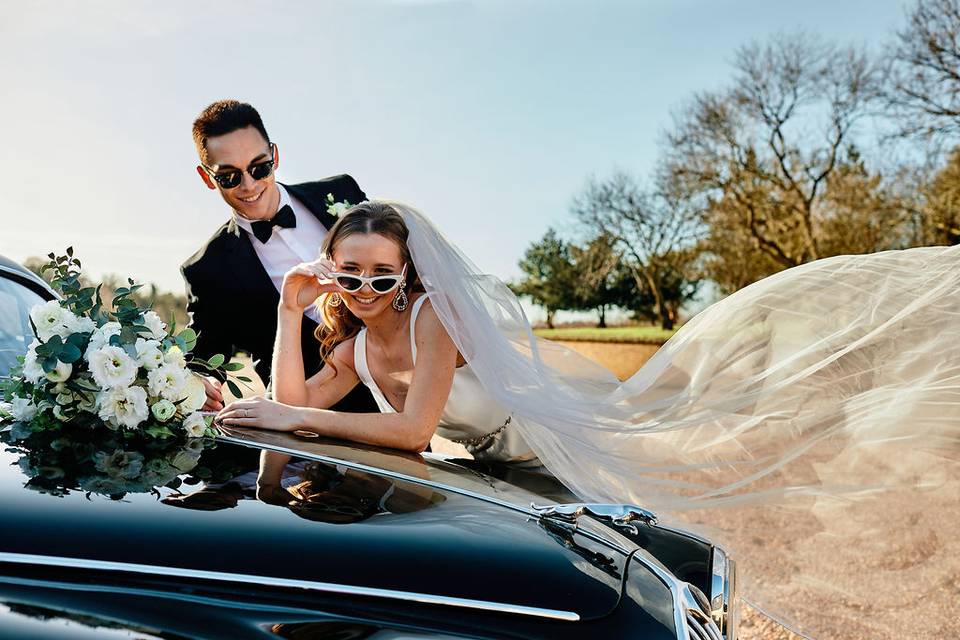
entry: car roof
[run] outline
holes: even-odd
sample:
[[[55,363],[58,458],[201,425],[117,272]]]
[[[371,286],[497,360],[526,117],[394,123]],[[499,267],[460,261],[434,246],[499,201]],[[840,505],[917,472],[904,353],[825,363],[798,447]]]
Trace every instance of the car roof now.
[[[22,265],[4,256],[0,255],[0,277],[6,277],[15,280],[39,293],[48,299],[51,299],[57,295],[44,280]]]

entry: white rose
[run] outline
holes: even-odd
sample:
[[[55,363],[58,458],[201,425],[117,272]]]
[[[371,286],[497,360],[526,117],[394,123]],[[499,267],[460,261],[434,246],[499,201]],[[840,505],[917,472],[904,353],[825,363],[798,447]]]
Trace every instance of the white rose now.
[[[143,324],[152,332],[150,337],[156,340],[161,340],[166,337],[165,324],[157,313],[153,311],[147,311],[143,316]]]
[[[22,421],[28,421],[34,418],[37,413],[37,407],[27,398],[13,397],[10,407],[10,413],[15,420]]]
[[[200,377],[194,374],[190,374],[187,379],[186,388],[186,395],[184,400],[181,404],[181,407],[184,412],[191,412],[200,410],[206,402],[206,389]]]
[[[165,364],[148,373],[148,387],[151,395],[161,397],[173,401],[178,401],[186,395],[186,387],[188,372],[184,369],[169,364]]]
[[[125,352],[121,347],[106,345],[90,354],[89,359],[89,368],[96,383],[103,389],[129,386],[135,381],[138,370],[138,363]]]
[[[109,344],[110,338],[115,335],[119,335],[121,331],[121,325],[117,322],[109,322],[100,327],[95,329],[90,338],[87,350],[86,349],[85,356],[88,361],[92,353]]]
[[[200,413],[195,412],[188,415],[184,420],[183,427],[188,437],[195,438],[203,436],[206,430],[207,426],[206,422]]]
[[[158,421],[165,422],[171,418],[176,414],[177,408],[173,403],[165,399],[161,399],[153,404],[151,407],[151,412]]]
[[[68,310],[63,308],[58,301],[54,300],[34,305],[30,311],[30,317],[36,328],[39,338],[45,342],[55,335],[65,337],[69,334],[66,325],[72,315]]]
[[[55,369],[47,373],[46,374],[46,378],[52,382],[62,382],[66,380],[70,377],[73,368],[72,364],[60,362],[58,361]]]
[[[36,349],[41,343],[35,339],[31,343],[26,354],[23,369],[24,378],[29,382],[35,384],[45,377],[45,373],[37,358]]]
[[[147,340],[143,338],[137,338],[135,345],[138,364],[148,370],[153,370],[164,364],[164,355],[160,349],[160,343],[156,340]]]
[[[164,362],[181,368],[186,368],[186,361],[182,351],[177,345],[172,345],[164,356]]]
[[[67,328],[70,333],[91,333],[95,331],[97,327],[93,320],[85,316],[78,316],[70,314],[73,316],[67,324]]]
[[[132,429],[148,418],[149,412],[147,401],[147,393],[142,387],[121,387],[104,390],[98,395],[99,417],[114,426],[121,426]]]

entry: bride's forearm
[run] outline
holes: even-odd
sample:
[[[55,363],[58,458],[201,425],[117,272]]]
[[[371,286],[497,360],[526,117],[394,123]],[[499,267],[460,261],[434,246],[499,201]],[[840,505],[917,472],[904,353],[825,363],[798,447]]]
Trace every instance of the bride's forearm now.
[[[426,449],[436,429],[436,421],[423,420],[400,413],[350,413],[302,407],[298,411],[297,421],[300,428],[316,432],[321,435],[373,445],[405,450],[419,453]]]
[[[301,348],[302,312],[285,308],[281,305],[278,309],[277,335],[273,354],[271,379],[274,399],[289,405],[300,406],[306,404],[307,392],[304,365]]]

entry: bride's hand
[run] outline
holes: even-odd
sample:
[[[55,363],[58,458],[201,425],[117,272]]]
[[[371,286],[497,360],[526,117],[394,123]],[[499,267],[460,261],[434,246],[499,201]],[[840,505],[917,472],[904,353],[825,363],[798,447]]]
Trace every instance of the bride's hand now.
[[[329,275],[334,269],[334,263],[324,257],[313,262],[299,264],[288,271],[284,276],[281,291],[281,305],[287,309],[302,311],[316,300],[323,293],[333,292],[338,290]]]
[[[294,407],[261,397],[254,397],[232,402],[219,412],[214,419],[214,425],[228,427],[254,427],[278,431],[292,431],[298,428],[299,409]]]

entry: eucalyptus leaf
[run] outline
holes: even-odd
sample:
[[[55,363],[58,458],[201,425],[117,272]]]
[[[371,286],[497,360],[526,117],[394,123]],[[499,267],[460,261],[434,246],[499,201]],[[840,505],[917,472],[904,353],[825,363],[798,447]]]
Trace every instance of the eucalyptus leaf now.
[[[211,368],[217,368],[224,364],[225,358],[224,354],[216,354],[211,356],[208,363]]]
[[[230,391],[234,396],[238,397],[242,397],[242,393],[239,387],[233,381],[228,379],[226,383]]]

